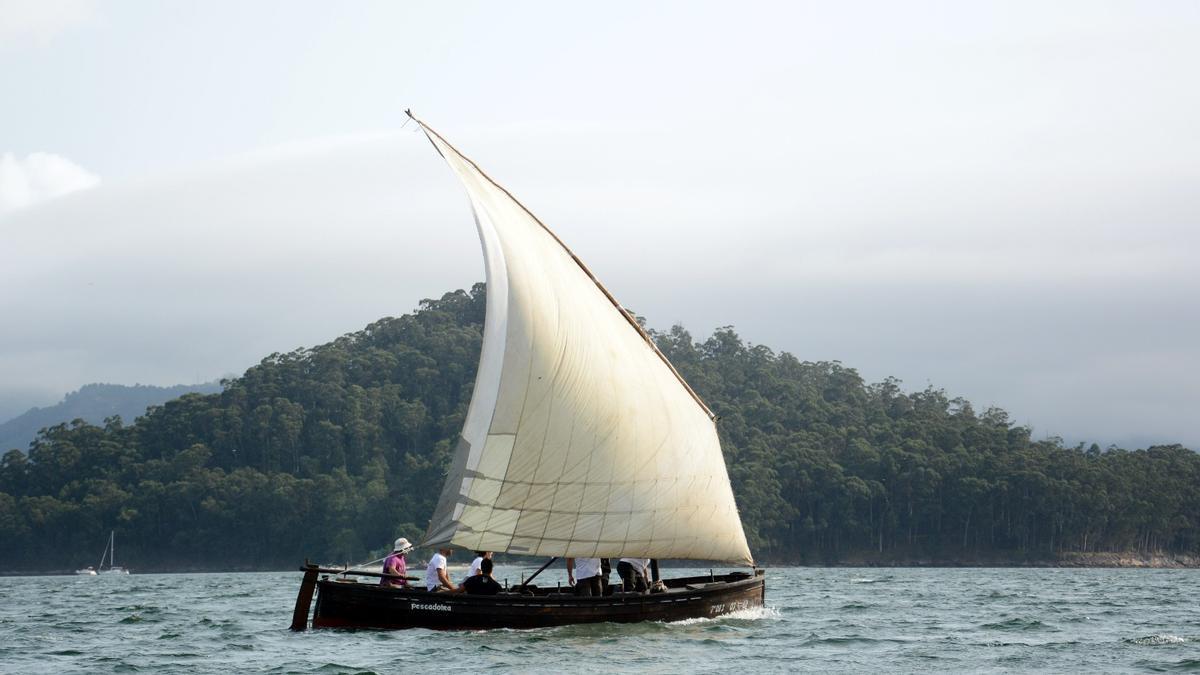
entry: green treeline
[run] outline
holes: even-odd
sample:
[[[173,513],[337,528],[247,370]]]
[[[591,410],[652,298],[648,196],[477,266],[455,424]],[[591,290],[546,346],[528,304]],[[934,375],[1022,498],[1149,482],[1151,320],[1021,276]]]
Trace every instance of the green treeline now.
[[[479,286],[422,303],[415,314],[386,319],[322,346],[269,356],[216,394],[189,394],[153,409],[130,426],[112,417],[101,427],[78,421],[45,429],[26,452],[9,451],[0,464],[0,570],[65,569],[97,563],[109,530],[117,530],[118,563],[137,568],[288,568],[307,558],[329,562],[365,560],[399,535],[418,539],[431,512],[469,403],[481,341],[485,288]],[[732,482],[752,547],[759,561],[1045,560],[1067,551],[1200,552],[1200,456],[1177,445],[1134,451],[1063,446],[1058,440],[1037,441],[995,407],[978,414],[967,402],[934,389],[905,394],[894,379],[871,385],[840,363],[811,363],[745,343],[729,328],[698,342],[679,326],[653,337],[717,415]]]

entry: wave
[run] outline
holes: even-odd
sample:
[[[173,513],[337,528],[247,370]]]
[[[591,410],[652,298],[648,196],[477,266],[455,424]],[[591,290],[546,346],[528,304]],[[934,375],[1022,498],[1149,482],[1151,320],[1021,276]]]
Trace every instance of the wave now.
[[[884,644],[903,644],[910,641],[898,638],[874,638],[861,636],[828,637],[822,638],[812,633],[808,639],[801,643],[801,646],[822,645],[845,646],[851,645]]]
[[[1055,630],[1057,630],[1052,626],[1036,619],[1013,618],[1005,621],[982,624],[980,627],[985,629],[1011,631]]]
[[[317,668],[315,672],[321,673],[330,672],[342,674],[349,673],[356,675],[378,675],[377,671],[359,668],[354,666],[350,666],[337,663],[326,663]]]
[[[1186,658],[1181,660],[1172,662],[1138,661],[1134,664],[1144,669],[1155,672],[1200,672],[1200,659],[1196,658]]]
[[[1069,648],[1082,643],[1078,640],[1069,640],[1045,642],[1005,641],[997,640],[991,641],[976,643],[968,643],[975,645],[989,647],[1028,647],[1058,649]]]
[[[1178,644],[1182,644],[1197,641],[1197,638],[1191,637],[1185,637],[1169,634],[1156,634],[1135,638],[1126,638],[1121,641],[1127,644],[1143,646],[1156,646]]]

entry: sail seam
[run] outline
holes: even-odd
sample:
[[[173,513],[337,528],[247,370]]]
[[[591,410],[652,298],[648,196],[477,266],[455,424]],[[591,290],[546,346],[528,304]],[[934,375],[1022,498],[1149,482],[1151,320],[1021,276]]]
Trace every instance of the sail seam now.
[[[554,490],[550,498],[551,508],[543,525],[542,531],[538,538],[539,544],[546,539],[546,533],[548,532],[550,523],[550,516],[553,512],[553,506],[557,501],[562,485],[562,480],[551,483],[547,483],[546,486],[553,485]],[[570,434],[568,436],[566,452],[564,456],[564,466],[574,440],[575,419],[572,419]],[[531,491],[533,486],[530,485]]]
[[[537,477],[545,455],[546,443],[554,416],[554,406],[555,402],[553,377],[548,385],[547,392],[549,401],[545,427],[542,432],[542,437],[532,475]],[[552,370],[554,372],[559,372],[562,361],[562,350],[556,355]],[[521,504],[527,503],[533,492],[533,486],[528,484],[525,498]],[[520,530],[520,522],[525,510],[518,518],[514,526],[514,539],[516,532]],[[556,311],[561,315],[561,299],[556,297]],[[548,517],[543,526],[543,535],[548,525]],[[553,498],[550,503],[553,504]]]
[[[480,357],[480,364],[465,424],[471,423],[472,414],[479,399],[481,379],[485,371],[484,357],[488,352],[488,337],[493,331],[492,345],[499,343],[501,358],[508,341],[506,320],[497,325],[492,313],[503,302],[503,314],[507,315],[509,303],[508,299],[507,266],[502,246],[495,240],[494,252],[489,244],[489,231],[492,239],[496,238],[495,228],[485,208],[478,204],[468,190],[468,198],[484,251],[485,270],[492,272],[497,259],[502,269],[495,274],[502,282],[504,296],[500,296],[492,283],[489,288]],[[495,401],[479,438],[475,439],[479,447],[475,464],[471,465],[470,455],[472,447],[471,441],[467,440],[466,455],[463,459],[463,468],[456,497],[448,515],[451,523],[459,523],[464,511],[459,509],[470,502],[479,460],[486,447],[496,412]],[[485,396],[496,398],[502,381],[503,369],[498,367],[494,381],[486,384],[493,389],[483,392]],[[436,143],[426,135],[439,154],[445,159]],[[442,506],[439,502],[435,515]],[[489,331],[489,319],[492,327]],[[430,530],[434,526],[431,520]],[[451,534],[449,540],[456,536]]]
[[[507,477],[513,461],[513,457],[516,452],[518,437],[525,418],[524,413],[528,403],[530,389],[529,384],[532,380],[534,368],[534,364],[532,360],[529,363],[521,410],[517,417],[517,425],[513,432],[514,441],[509,450],[508,460],[505,466],[505,470],[503,476],[500,480],[501,484],[500,490],[497,494],[497,500],[503,493],[506,486],[514,484],[520,486],[519,482],[509,483]],[[516,535],[517,527],[519,523],[519,515],[517,520],[513,525],[513,532],[508,533],[508,544],[505,548],[511,547],[512,542]],[[485,531],[490,524],[498,509],[493,503],[485,524]],[[534,337],[531,332],[529,336],[529,341],[534,343]],[[500,380],[503,381],[503,372]],[[495,412],[493,409],[493,420]],[[496,532],[498,534],[504,533]]]
[[[587,482],[585,481],[581,490],[579,506],[575,510],[576,517],[573,524],[570,536],[566,541],[570,544],[575,542],[575,534],[578,529],[579,523],[579,516],[586,515],[594,515],[594,512],[585,512],[580,509],[588,497]],[[588,467],[583,475],[588,476],[591,472],[591,466],[592,460],[596,453],[593,445],[593,451],[588,453]]]
[[[547,413],[545,428],[543,429],[541,442],[532,475],[537,476],[541,467],[542,461],[545,455],[546,444],[546,440],[549,436],[549,430],[554,418],[554,409],[555,397],[551,395],[549,398],[549,409]],[[516,531],[520,530],[520,521],[525,512],[533,512],[532,509],[526,511],[523,507],[522,513],[518,518],[514,528],[514,539]],[[527,485],[526,496],[522,503],[523,504],[527,503],[533,492],[533,485]],[[548,517],[546,522],[543,526],[543,535],[548,525]],[[559,363],[556,361],[554,369],[558,370]],[[550,384],[550,392],[553,393],[553,384]],[[550,503],[553,504],[553,498]],[[540,536],[538,540],[540,543]]]

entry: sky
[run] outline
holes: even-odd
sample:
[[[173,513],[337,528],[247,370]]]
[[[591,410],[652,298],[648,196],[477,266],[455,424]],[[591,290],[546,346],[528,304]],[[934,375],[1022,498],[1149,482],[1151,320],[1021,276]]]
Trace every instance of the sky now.
[[[402,112],[410,107],[547,221],[625,305],[660,329],[681,322],[698,338],[731,324],[744,339],[809,360],[839,360],[872,381],[898,376],[911,391],[934,385],[981,408],[998,405],[1040,437],[1135,447],[1176,441],[1200,449],[1200,271],[1200,86],[1200,4],[1192,2],[624,3],[171,3],[0,0],[0,421],[89,383],[193,384],[241,372],[269,353],[319,344],[484,277],[469,207],[453,176]]]

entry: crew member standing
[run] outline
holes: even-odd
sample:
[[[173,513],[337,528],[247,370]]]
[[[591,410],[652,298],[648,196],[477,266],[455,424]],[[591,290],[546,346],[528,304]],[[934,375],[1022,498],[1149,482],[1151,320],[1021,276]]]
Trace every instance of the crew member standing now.
[[[600,576],[601,570],[601,563],[600,558],[572,558],[568,557],[566,561],[569,583],[574,585],[574,595],[588,597],[593,596],[602,597],[603,589]]]
[[[621,578],[624,592],[643,592],[648,589],[650,574],[649,569],[650,559],[621,558],[618,564],[618,573]]]

